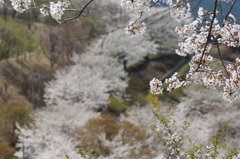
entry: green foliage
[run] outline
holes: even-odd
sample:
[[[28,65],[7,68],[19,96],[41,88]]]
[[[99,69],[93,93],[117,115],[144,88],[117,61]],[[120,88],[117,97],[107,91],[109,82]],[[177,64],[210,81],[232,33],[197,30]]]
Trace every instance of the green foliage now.
[[[225,158],[228,159],[232,159],[233,157],[238,155],[239,153],[236,148],[228,148],[228,153],[225,154]]]
[[[133,104],[133,103],[137,102],[141,105],[144,105],[152,101],[149,101],[149,98],[145,95],[148,93],[149,87],[147,83],[140,78],[137,74],[133,73],[132,73],[130,74],[129,75],[129,82],[127,90],[127,92],[131,97],[131,102],[129,103]]]
[[[85,159],[95,159],[95,156],[93,154],[94,150],[90,147],[87,147],[86,151],[85,151],[81,149],[78,150],[78,154],[82,155],[80,156],[83,157]],[[66,155],[66,159],[70,159],[68,155]]]
[[[185,64],[180,70],[178,73],[178,76],[181,77],[185,75],[187,72],[188,74],[188,72],[190,68],[189,64]]]
[[[131,101],[129,101],[130,105],[134,104],[132,103],[137,103],[141,105],[145,105],[148,104],[148,99],[144,93],[135,92],[131,92]]]
[[[17,123],[19,123],[19,125],[23,125],[31,121],[31,119],[29,115],[31,111],[31,110],[30,106],[0,106],[0,136],[1,136],[3,140],[7,141],[11,146],[14,146],[16,142],[17,138],[17,137],[15,133],[16,126],[14,125]]]
[[[16,22],[10,21],[6,21],[0,18],[0,60],[2,59],[6,59],[13,56],[18,56],[26,52],[30,52],[34,50],[38,46],[36,42],[32,42],[34,41],[31,37],[31,35],[24,26],[20,23],[15,21]]]
[[[93,148],[87,147],[87,152],[86,152],[81,149],[79,149],[78,153],[85,159],[94,159],[93,151],[95,150],[91,149]]]
[[[176,130],[176,122],[173,118],[174,114],[171,108],[169,108],[165,110],[159,106],[154,106],[153,108],[153,112],[154,114],[157,118],[161,125],[163,125],[164,129],[165,130],[160,130],[155,126],[151,126],[152,129],[158,137],[163,143],[163,144],[167,149],[171,151],[171,153],[167,152],[166,153],[166,157],[169,158],[175,158],[198,159],[215,159],[219,158],[219,152],[224,149],[228,151],[223,158],[224,159],[231,159],[238,154],[237,150],[234,148],[227,148],[223,141],[226,139],[225,134],[225,133],[228,128],[230,123],[226,123],[223,127],[216,135],[212,136],[208,144],[204,145],[204,144],[197,145],[193,140],[194,139],[188,139],[190,146],[184,149],[182,145],[185,145],[183,136],[185,132],[186,131],[187,131],[190,125],[189,121],[184,121],[180,131],[178,133]],[[167,132],[167,136],[162,132]]]
[[[14,147],[17,141],[17,136],[15,133],[16,127],[16,123],[20,124],[18,125],[23,125],[31,121],[29,114],[30,114],[31,110],[30,106],[0,106],[0,159],[15,159],[17,158],[13,156],[15,151]]]
[[[133,89],[135,91],[139,92],[143,92],[149,89],[148,87],[149,86],[145,84],[144,81],[140,80],[142,79],[136,75],[132,74],[130,74],[129,77],[130,78],[129,83],[129,88]]]
[[[183,97],[184,94],[183,89],[182,87],[180,88],[175,89],[170,92],[167,92],[168,96],[174,100],[179,101],[180,101],[181,97]]]
[[[203,144],[199,145],[196,145],[192,139],[189,139],[190,146],[191,146],[189,150],[185,152],[188,154],[188,158],[190,159],[194,159],[200,156],[202,158],[203,157],[202,153],[203,154],[202,148],[203,150],[204,146]]]
[[[148,102],[148,103],[152,105],[153,103],[155,105],[160,103],[158,96],[159,95],[153,95],[153,94],[149,92],[146,97],[146,98]]]
[[[174,114],[171,107],[170,106],[167,110],[163,110],[160,106],[156,105],[154,105],[152,111],[154,115],[157,119],[164,127],[164,128],[168,133],[172,133],[172,129],[171,131],[172,125],[173,127],[175,122],[176,122],[172,117]],[[166,143],[166,140],[161,136],[159,132],[155,126],[153,126],[151,127],[154,132],[157,133],[157,134],[164,143]]]
[[[81,19],[80,24],[83,28],[85,28],[83,27],[89,28],[90,32],[89,31],[90,35],[90,38],[95,38],[102,34],[105,30],[105,26],[106,27],[104,23],[98,15],[96,15],[92,14],[92,15],[87,16]]]
[[[29,25],[31,25],[31,23],[35,22],[33,21],[38,21],[39,17],[40,15],[41,17],[41,12],[40,14],[39,10],[34,9],[32,10],[28,10],[24,12],[23,13],[18,15],[17,18],[21,19],[23,21],[28,22]]]
[[[163,143],[164,147],[165,145],[166,147],[169,152],[166,153],[167,158],[171,157],[172,158],[180,158],[181,156],[181,151],[183,151],[183,147],[184,143],[182,140],[183,135],[186,130],[188,129],[189,125],[189,124],[186,120],[183,124],[182,128],[180,132],[176,132],[175,129],[175,122],[176,122],[172,117],[174,114],[171,107],[165,110],[163,109],[159,106],[155,105],[153,108],[153,113],[159,122],[163,125],[164,129],[164,130],[157,130],[159,129],[155,126],[153,126],[151,127],[158,137]],[[166,131],[168,135],[167,136],[163,135],[165,130],[165,133]]]
[[[6,120],[12,123],[13,122],[17,122],[21,125],[25,124],[26,123],[30,120],[29,114],[31,113],[31,107],[29,106],[0,106],[1,118],[2,119]]]
[[[110,102],[108,105],[108,109],[117,114],[119,114],[125,112],[127,108],[127,106],[122,102],[116,98],[115,97],[111,97],[109,98]]]

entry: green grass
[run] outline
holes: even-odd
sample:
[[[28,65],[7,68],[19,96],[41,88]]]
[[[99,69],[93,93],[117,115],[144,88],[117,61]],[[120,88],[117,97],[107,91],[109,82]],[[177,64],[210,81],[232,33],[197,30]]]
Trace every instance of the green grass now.
[[[109,98],[110,102],[108,105],[108,109],[113,112],[117,114],[119,114],[125,112],[127,109],[128,108],[127,105],[126,105],[122,102],[116,98],[115,97],[111,97]]]
[[[146,92],[144,91],[148,90],[148,84],[144,83],[144,81],[136,75],[134,74],[130,74],[129,77],[130,78],[129,83],[129,88],[135,90],[133,91],[142,92]]]

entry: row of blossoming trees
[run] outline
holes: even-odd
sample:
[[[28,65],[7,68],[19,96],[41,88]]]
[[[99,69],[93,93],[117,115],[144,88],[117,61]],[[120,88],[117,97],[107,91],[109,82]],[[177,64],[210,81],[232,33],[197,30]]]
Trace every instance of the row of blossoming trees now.
[[[107,22],[106,34],[94,40],[86,52],[80,55],[74,55],[73,60],[76,64],[60,70],[55,73],[55,79],[47,84],[45,92],[45,100],[47,107],[37,111],[33,114],[34,122],[33,127],[19,128],[19,142],[18,146],[19,150],[16,154],[19,158],[55,158],[63,158],[67,154],[74,158],[81,158],[77,153],[76,147],[85,147],[89,146],[93,147],[99,158],[141,158],[145,156],[145,158],[151,158],[155,157],[157,148],[153,149],[150,143],[156,139],[150,137],[150,130],[148,125],[153,122],[154,118],[150,118],[148,122],[144,122],[144,124],[139,124],[127,118],[121,118],[121,122],[116,122],[116,119],[111,116],[106,115],[102,116],[93,109],[105,109],[111,95],[117,98],[124,96],[124,91],[127,86],[128,78],[127,73],[124,69],[124,61],[126,61],[128,66],[142,59],[148,54],[157,52],[158,45],[155,41],[159,43],[164,44],[170,36],[174,36],[173,32],[169,31],[170,34],[161,34],[161,30],[165,30],[170,27],[173,29],[175,25],[180,25],[170,19],[168,15],[165,13],[166,9],[162,9],[156,10],[149,15],[146,15],[146,18],[154,14],[156,19],[162,18],[169,25],[163,26],[153,21],[152,30],[148,33],[141,37],[132,37],[125,35],[124,31],[118,28],[122,21],[127,21],[127,12],[124,12],[121,7],[117,7],[117,11],[110,21],[107,16],[112,9],[103,11],[95,9],[100,5],[106,8],[109,3],[117,5],[114,1],[105,2],[94,4],[91,8],[103,17]],[[113,25],[112,22],[116,18],[121,11],[122,17],[121,21],[116,21]],[[154,41],[150,41],[151,35],[155,32],[160,32],[154,35]],[[173,45],[176,45],[177,37],[173,41]],[[127,128],[132,131],[126,133]],[[136,120],[141,122],[142,118]],[[134,12],[130,15],[135,16]],[[137,107],[136,110],[142,110]],[[149,113],[152,111],[147,109]]]
[[[35,125],[30,128],[19,128],[19,137],[20,141],[18,146],[20,149],[16,155],[22,158],[61,158],[64,154],[68,154],[78,158],[74,148],[77,144],[72,134],[80,127],[84,126],[90,118],[99,117],[98,113],[91,111],[95,107],[104,107],[108,102],[109,96],[121,96],[127,85],[127,76],[123,66],[124,60],[127,60],[130,64],[135,62],[149,53],[155,53],[165,41],[160,41],[161,37],[167,36],[160,34],[162,28],[170,28],[177,26],[175,31],[184,40],[177,45],[176,53],[182,56],[191,56],[191,61],[189,62],[190,70],[184,77],[180,77],[176,72],[171,78],[165,80],[164,84],[159,80],[154,78],[150,83],[150,89],[153,94],[159,94],[163,92],[163,86],[169,91],[194,82],[199,83],[211,88],[219,87],[223,89],[223,99],[231,101],[237,97],[240,86],[239,74],[240,68],[240,61],[238,57],[234,63],[223,60],[220,44],[224,44],[231,47],[239,47],[240,29],[240,25],[237,24],[237,20],[231,12],[237,1],[214,0],[214,6],[212,11],[208,11],[201,7],[198,9],[198,16],[191,20],[191,8],[190,4],[183,0],[178,0],[174,1],[170,0],[121,0],[122,7],[117,7],[117,11],[113,12],[110,8],[111,5],[120,5],[113,1],[105,1],[96,4],[94,0],[84,0],[78,3],[81,9],[76,9],[68,0],[64,0],[56,2],[50,2],[50,6],[43,4],[38,5],[34,2],[27,0],[13,0],[12,4],[15,10],[21,12],[31,8],[35,9],[39,8],[41,13],[45,16],[49,14],[60,23],[66,23],[93,11],[101,15],[103,20],[107,21],[107,34],[101,37],[92,44],[86,53],[78,57],[74,57],[75,65],[65,69],[56,72],[56,79],[48,84],[45,97],[48,107],[37,111],[34,116],[35,120]],[[134,142],[126,144],[118,135],[108,138],[103,134],[99,134],[97,140],[107,143],[102,147],[108,147],[111,145],[123,145],[121,148],[113,146],[114,149],[102,156],[98,154],[100,158],[122,158],[134,158],[127,150],[132,149],[136,149],[142,146],[134,143]],[[168,156],[173,157],[186,157],[186,154],[181,153],[182,138],[166,125],[169,136],[163,139],[169,151]],[[198,157],[216,158],[216,154],[214,145],[209,144],[206,151],[199,151]],[[223,21],[219,22],[216,17],[221,14],[221,3],[230,3],[230,7]],[[170,17],[166,18],[161,22],[158,21],[168,9],[172,17],[180,23],[174,22]],[[120,28],[130,19],[132,19],[124,30],[133,37],[127,37]],[[218,58],[211,56],[210,52],[215,47],[218,51]],[[154,7],[163,3],[167,4],[169,9],[156,8]],[[173,32],[169,32],[174,38],[173,43],[177,42],[177,37]],[[156,157],[156,148],[152,147],[152,153],[152,157]],[[141,154],[141,157],[137,156],[137,158],[150,158]],[[65,14],[69,14],[73,17],[64,17]],[[159,158],[165,158],[160,154]],[[143,21],[150,24],[147,26]],[[81,132],[79,138],[83,137]],[[105,9],[103,13],[101,7]],[[152,143],[156,139],[151,139]],[[142,35],[139,37],[134,37],[138,35]],[[125,132],[119,131],[120,134]]]

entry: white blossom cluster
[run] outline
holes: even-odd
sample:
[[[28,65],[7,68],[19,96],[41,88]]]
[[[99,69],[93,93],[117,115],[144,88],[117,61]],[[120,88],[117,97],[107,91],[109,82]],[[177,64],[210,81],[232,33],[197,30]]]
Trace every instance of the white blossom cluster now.
[[[168,134],[168,137],[165,139],[167,140],[166,145],[167,147],[170,151],[170,156],[174,156],[178,159],[182,158],[181,157],[180,148],[183,143],[182,140],[181,136],[179,136],[176,132],[172,134]]]
[[[152,94],[157,94],[155,95],[162,93],[163,90],[162,86],[162,82],[157,79],[153,78],[150,82],[149,86],[150,84],[150,90]]]
[[[144,10],[149,10],[150,8],[150,0],[122,0],[121,2],[121,6],[125,7],[129,9]]]
[[[65,7],[68,7],[70,4],[71,3],[67,0],[61,0],[57,2],[50,2],[50,13],[52,17],[53,18],[58,21],[62,19],[61,18],[64,13]],[[42,11],[43,15],[45,15],[47,14],[43,14],[45,13],[43,12]]]
[[[43,5],[40,9],[40,13],[44,15],[42,16],[46,16],[49,15],[50,9],[45,5]]]
[[[151,9],[154,5],[158,4],[160,4],[160,2],[166,3],[170,8],[172,12],[172,14],[175,18],[180,19],[184,19],[191,16],[190,9],[190,4],[188,3],[185,4],[182,0],[172,1],[174,0],[153,0],[153,5],[149,3],[152,1],[150,0],[122,0],[121,2],[121,6],[125,7],[129,9],[134,9],[138,11],[147,11]]]
[[[178,77],[177,78],[178,73],[176,72],[171,78],[167,79],[166,79],[165,83],[170,85],[168,86],[167,91],[172,91],[170,90],[178,88],[187,84],[186,83],[185,81],[180,81]]]
[[[129,22],[129,24],[125,29],[127,34],[130,34],[132,36],[138,36],[143,34],[144,33],[145,33],[146,26],[145,23],[140,24],[138,25],[133,22]]]
[[[62,6],[60,2],[54,3],[55,2],[50,2],[50,12],[52,17],[57,20],[60,20],[62,15],[63,15],[63,13]]]
[[[240,159],[240,154],[236,155],[238,156],[233,156],[233,158],[231,159]]]
[[[20,159],[30,158],[33,159],[52,159],[65,158],[66,154],[76,159],[83,159],[77,152],[75,147],[77,143],[73,142],[73,134],[76,128],[82,126],[91,118],[95,117],[99,117],[100,114],[92,111],[87,110],[84,105],[77,103],[70,105],[66,102],[62,101],[61,105],[53,106],[49,106],[45,108],[39,110],[33,114],[34,120],[34,124],[29,127],[21,127],[17,125],[18,141],[16,146],[19,150],[14,154]]]
[[[207,153],[205,154],[206,158],[210,158],[208,159],[214,158],[215,150],[214,151],[214,147],[211,143],[210,145],[206,145]]]
[[[202,150],[198,150],[195,154],[196,157],[199,158],[213,159],[217,157],[214,156],[216,155],[216,151],[214,145],[212,144],[208,144],[210,145],[207,145],[203,148],[207,149],[204,151]],[[187,159],[189,159],[192,157],[189,155],[188,154]]]
[[[124,133],[124,132],[122,129],[118,134],[114,136],[111,140],[107,139],[107,135],[105,134],[100,134],[98,137],[99,142],[103,143],[104,145],[104,147],[110,147],[111,149],[111,153],[108,154],[108,156],[104,155],[101,155],[97,158],[100,159],[107,159],[128,158],[132,158],[136,159],[138,158],[143,159],[149,157],[149,156],[142,155],[142,156],[137,155],[137,153],[141,153],[140,151],[142,150],[142,146],[146,146],[140,141],[137,141],[137,140],[133,138],[128,141],[130,143],[124,143],[123,139]],[[136,155],[137,156],[133,156],[132,153],[135,153]]]
[[[212,145],[214,144],[208,144],[210,145],[206,145],[204,148],[203,146],[204,150],[197,150],[194,154],[196,159],[197,158],[201,158],[212,159],[216,158],[216,151],[214,146]],[[187,159],[191,159],[192,158],[191,155],[187,155],[186,157]]]
[[[140,14],[140,16],[137,20],[129,22],[129,23],[126,28],[126,33],[129,34],[129,32],[131,36],[140,35],[144,33],[146,28],[146,27],[145,23],[138,24],[138,20],[140,20],[144,12],[150,10],[154,5],[158,4],[160,4],[160,2],[166,3],[170,8],[172,17],[173,17],[178,20],[182,20],[190,17],[191,16],[190,9],[190,4],[188,3],[186,4],[182,2],[184,1],[179,0],[175,1],[171,0],[153,0],[153,3],[155,4],[150,4],[151,1],[149,0],[122,0],[120,5],[129,9],[137,10]]]
[[[171,2],[170,4],[170,8],[172,17],[175,17],[176,20],[180,20],[180,21],[190,17],[191,16],[191,12],[190,5],[188,2],[185,6],[183,2],[184,1],[178,0],[177,1],[176,3]]]
[[[30,8],[29,7],[31,4],[31,0],[11,0],[13,8],[18,12],[22,13],[26,10]]]
[[[127,85],[126,74],[123,69],[123,66],[115,59],[102,53],[103,50],[99,50],[99,48],[92,47],[89,51],[79,56],[78,58],[77,54],[74,58],[75,65],[70,66],[66,69],[58,70],[55,75],[56,79],[49,82],[45,91],[45,100],[48,107],[38,110],[34,115],[34,124],[30,127],[18,127],[19,141],[17,146],[19,149],[15,155],[20,158],[43,159],[49,158],[54,159],[63,158],[67,154],[73,158],[82,159],[82,158],[77,152],[76,147],[77,143],[75,143],[73,135],[75,132],[76,128],[81,127],[91,118],[98,117],[101,113],[94,112],[92,108],[98,108],[106,106],[111,92],[115,93],[123,91]],[[116,149],[118,148],[116,143]]]
[[[222,61],[222,67],[224,67],[224,70],[219,70],[217,71],[213,70],[209,63],[213,62],[213,57],[208,53],[212,50],[213,45],[224,44],[231,47],[239,47],[240,31],[240,25],[236,24],[236,18],[230,13],[228,16],[228,20],[225,20],[221,26],[215,16],[219,13],[217,10],[213,13],[207,11],[200,7],[198,13],[198,17],[193,21],[189,24],[181,28],[177,26],[176,31],[180,37],[184,38],[184,41],[180,43],[178,49],[176,49],[176,53],[182,56],[193,55],[193,57],[189,64],[190,66],[190,70],[186,77],[186,81],[180,81],[178,77],[174,74],[171,78],[166,80],[165,83],[169,85],[167,89],[169,92],[173,89],[178,88],[194,81],[195,82],[200,82],[208,87],[213,88],[220,87],[224,87],[223,98],[231,102],[237,95],[239,90],[237,71],[231,72],[234,64],[227,64]],[[182,20],[191,17],[190,9],[190,5],[180,0],[175,1],[167,0],[163,1],[157,0],[152,1],[156,4],[160,2],[163,2],[169,5],[171,11],[171,15],[177,19]],[[142,17],[143,11],[141,11],[140,16],[136,21],[130,22],[126,28],[126,32],[132,36],[140,35],[145,32],[146,27],[145,23],[139,24],[138,21]],[[150,10],[152,6],[150,5],[149,1],[135,0],[122,0],[121,5],[127,8],[137,10],[141,9],[143,6],[148,9],[143,10],[145,11]],[[163,91],[152,81],[156,81],[156,78],[150,82],[150,89],[153,94],[158,94]],[[217,44],[212,43],[209,41],[215,41]],[[229,0],[224,2],[230,2]]]
[[[177,78],[175,73],[170,79],[166,79],[164,83],[168,84],[167,90],[170,91],[173,89],[178,88],[192,82],[199,83],[199,82],[210,88],[223,87],[223,98],[228,101],[231,101],[235,99],[239,93],[240,87],[240,73],[239,75],[240,67],[240,61],[238,57],[235,63],[231,63],[224,61],[220,55],[220,59],[214,61],[212,56],[210,55],[210,51],[212,47],[218,47],[218,53],[221,55],[219,44],[224,44],[230,47],[239,47],[240,45],[239,38],[240,40],[240,25],[236,23],[236,18],[230,13],[228,17],[229,19],[224,21],[221,26],[216,18],[217,12],[209,14],[209,12],[200,7],[198,11],[198,17],[188,25],[185,25],[181,28],[177,26],[176,31],[179,35],[181,37],[185,39],[184,41],[178,44],[178,49],[176,49],[176,53],[182,56],[192,55],[192,59],[189,63],[190,69],[186,75],[186,79],[180,81],[178,76]],[[212,63],[217,64],[219,69],[215,69],[216,65],[212,65]],[[151,92],[154,92],[154,87],[151,87]]]
[[[52,18],[53,18],[58,21],[62,19],[61,18],[64,13],[65,8],[66,8],[70,5],[70,1],[68,0],[61,0],[57,2],[54,2],[50,1],[50,5],[48,6],[44,4],[40,6],[39,5],[40,10],[40,14],[41,13],[45,16],[51,14]],[[18,12],[22,13],[31,7],[31,0],[11,0],[13,8]]]

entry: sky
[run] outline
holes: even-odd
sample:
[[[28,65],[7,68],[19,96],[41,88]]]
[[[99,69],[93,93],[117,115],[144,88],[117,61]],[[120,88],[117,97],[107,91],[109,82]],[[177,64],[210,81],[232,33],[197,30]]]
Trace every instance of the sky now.
[[[195,17],[197,14],[198,9],[200,6],[204,8],[203,9],[210,11],[212,11],[214,6],[214,0],[190,0],[193,2],[190,2],[191,8],[194,11],[192,12]],[[232,14],[237,18],[240,17],[240,8],[239,10],[240,4],[240,0],[237,0],[237,1],[232,10]],[[229,3],[224,2],[220,1],[220,2],[222,5],[222,9],[223,15],[226,15],[228,11],[231,6],[232,3],[231,2]],[[218,17],[217,17],[220,22],[221,20],[221,18],[218,14]],[[163,6],[167,6],[165,5],[163,4]],[[231,0],[233,1],[235,0]],[[239,21],[240,23],[240,20]]]
[[[200,6],[202,6],[204,10],[212,11],[214,6],[214,0],[193,0],[194,1],[190,3],[192,8],[190,9],[194,9],[194,8],[198,3],[200,1],[199,7]],[[232,11],[233,15],[237,18],[238,17],[240,17],[240,8],[239,10],[240,4],[240,0],[237,0],[236,4],[234,6]],[[220,2],[222,5],[222,9],[223,15],[226,15],[228,11],[231,6],[232,3],[221,2],[220,0]],[[194,15],[196,15],[196,14],[198,10],[199,9],[195,9],[193,12]],[[221,20],[219,15],[218,18],[220,20]]]

